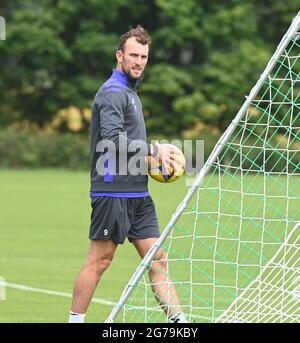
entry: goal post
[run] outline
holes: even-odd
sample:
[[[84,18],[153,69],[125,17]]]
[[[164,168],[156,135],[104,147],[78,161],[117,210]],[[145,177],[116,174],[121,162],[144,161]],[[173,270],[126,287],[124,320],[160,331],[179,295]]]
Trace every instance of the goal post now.
[[[175,286],[182,309],[190,321],[202,322],[247,321],[300,321],[300,297],[297,292],[300,281],[300,249],[299,244],[300,196],[300,11],[281,41],[266,67],[236,116],[220,139],[185,197],[172,216],[161,236],[142,261],[125,288],[120,299],[105,322],[164,322],[168,320],[159,304],[158,293],[159,285],[149,282],[147,272],[150,267],[155,268],[154,256],[162,246],[168,255],[164,289],[168,282]],[[172,294],[164,294],[164,298],[172,300]]]

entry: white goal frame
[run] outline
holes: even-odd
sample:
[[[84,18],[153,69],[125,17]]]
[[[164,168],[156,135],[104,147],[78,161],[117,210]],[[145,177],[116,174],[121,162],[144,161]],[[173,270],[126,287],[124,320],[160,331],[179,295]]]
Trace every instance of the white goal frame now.
[[[122,309],[125,303],[146,271],[148,266],[154,258],[155,254],[165,241],[199,186],[203,183],[205,177],[222,151],[224,146],[229,139],[240,122],[242,120],[250,105],[260,91],[265,80],[267,80],[278,60],[291,40],[300,29],[300,10],[292,22],[290,26],[277,47],[277,48],[257,82],[251,90],[245,101],[237,114],[227,129],[217,143],[193,184],[188,191],[185,197],[173,214],[169,222],[163,231],[160,237],[141,262],[126,286],[117,304],[112,310],[105,322],[110,323],[114,322],[115,318]],[[280,252],[279,250],[276,254],[264,268],[260,274],[264,272]],[[237,304],[239,296],[231,305],[226,312]],[[224,316],[223,314],[214,321],[220,322],[224,320]],[[292,233],[300,227],[297,224],[288,237],[287,240],[291,237]]]

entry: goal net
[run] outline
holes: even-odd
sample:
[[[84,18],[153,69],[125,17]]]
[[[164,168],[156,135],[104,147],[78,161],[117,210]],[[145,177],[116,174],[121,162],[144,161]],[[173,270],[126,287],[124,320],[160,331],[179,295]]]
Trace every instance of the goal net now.
[[[108,318],[107,322],[167,322],[167,318],[156,299],[161,292],[154,294],[152,290],[155,279],[150,283],[147,272],[150,267],[155,268],[153,257],[157,249],[162,246],[168,254],[166,282],[156,285],[155,290],[170,284],[175,286],[182,310],[190,322],[300,322],[300,44],[300,11],[271,58],[264,72],[252,90],[235,118],[221,138],[183,201],[176,210],[158,242],[143,260],[126,287],[119,302]],[[172,302],[172,293],[163,295]]]

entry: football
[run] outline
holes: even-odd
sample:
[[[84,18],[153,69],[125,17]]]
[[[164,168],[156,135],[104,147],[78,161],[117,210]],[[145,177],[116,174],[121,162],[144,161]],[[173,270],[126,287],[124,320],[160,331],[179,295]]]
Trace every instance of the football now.
[[[167,167],[169,168],[163,168],[163,164],[153,157],[152,156],[148,157],[148,174],[155,180],[162,183],[171,183],[177,180],[184,174],[185,170],[185,158],[183,153],[179,148],[174,145],[170,144],[161,144],[165,146],[166,146],[171,150],[173,149],[181,154],[179,156],[180,164],[176,171],[173,167],[169,166]]]

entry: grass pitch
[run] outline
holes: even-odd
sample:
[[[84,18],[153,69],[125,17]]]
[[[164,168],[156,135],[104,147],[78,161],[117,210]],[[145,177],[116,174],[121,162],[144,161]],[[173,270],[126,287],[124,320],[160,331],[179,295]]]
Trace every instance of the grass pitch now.
[[[67,322],[71,299],[67,297],[72,293],[74,281],[86,257],[89,242],[88,237],[90,219],[89,172],[73,172],[61,170],[0,170],[0,206],[1,210],[0,223],[0,278],[4,278],[8,285],[5,290],[5,300],[0,300],[0,322]],[[103,322],[111,310],[113,302],[118,300],[123,289],[140,261],[134,248],[130,243],[126,242],[123,246],[118,247],[113,263],[103,277],[96,291],[95,296],[99,301],[91,304],[85,322]],[[151,195],[155,202],[160,224],[162,229],[187,191],[184,179],[172,184],[160,184],[151,180],[150,185]]]
[[[1,210],[0,223],[0,277],[7,282],[6,294],[0,289],[0,322],[67,322],[69,312],[74,281],[85,260],[89,243],[88,236],[90,220],[89,173],[58,170],[38,170],[32,171],[0,170],[0,206]],[[133,246],[127,242],[118,248],[113,263],[103,277],[95,293],[96,301],[91,304],[85,322],[103,322],[118,299],[140,260]],[[254,218],[261,215],[260,197],[253,197],[251,192],[260,192],[260,187],[265,184],[266,192],[273,192],[264,210],[267,217],[271,220],[287,215],[291,218],[299,219],[299,200],[300,184],[298,178],[290,178],[289,188],[293,193],[286,194],[285,178],[263,183],[261,176],[250,176],[243,181],[243,188],[249,193],[244,199],[243,216]],[[240,202],[241,194],[233,192],[241,188],[238,179],[230,178],[230,182],[226,182],[231,192],[226,191],[222,192],[221,202],[222,212],[219,239],[230,238],[226,241],[219,240],[216,258],[221,263],[236,259],[236,243],[232,239],[236,239],[236,203]],[[215,214],[210,210],[218,207],[219,191],[213,190],[218,179],[212,178],[211,190],[203,190],[200,195],[203,214],[200,228],[204,234],[194,242],[196,258],[212,259],[211,252],[216,252],[215,241],[210,242],[209,233],[215,230]],[[187,192],[187,178],[183,178],[173,184],[163,184],[150,180],[150,192],[155,202],[161,228],[164,229],[172,214]],[[253,241],[257,241],[261,226],[257,219],[251,219],[252,226],[243,225],[242,238],[247,237],[245,253],[240,251],[239,264],[252,258],[256,265],[259,249],[254,252]],[[226,309],[234,298],[223,291],[215,297],[215,305],[211,306],[211,298],[201,291],[201,304],[205,299],[208,308],[196,314],[210,317],[218,301]],[[192,216],[182,216],[173,235],[189,234],[189,230],[193,229],[195,220]],[[176,240],[172,241],[172,249],[183,258],[191,253],[190,242],[185,239],[178,241],[179,246],[175,248]],[[202,283],[212,277],[213,272],[207,263],[194,273]],[[223,267],[215,272],[216,281],[225,284],[226,279],[235,281]],[[271,232],[272,236],[263,238],[271,243],[275,239],[283,240],[281,226],[277,225],[279,232]],[[190,298],[187,289],[178,283],[178,289],[181,300]],[[179,268],[176,261],[173,273],[175,281],[177,272],[187,268]],[[140,302],[145,292],[142,286],[141,293],[133,300]],[[255,277],[247,273],[247,284]],[[152,319],[163,321],[162,313],[158,319],[155,314]],[[289,207],[284,199],[286,195],[290,197]],[[182,271],[177,280],[183,280]],[[191,212],[196,211],[191,202]],[[206,287],[207,292],[211,289]]]

